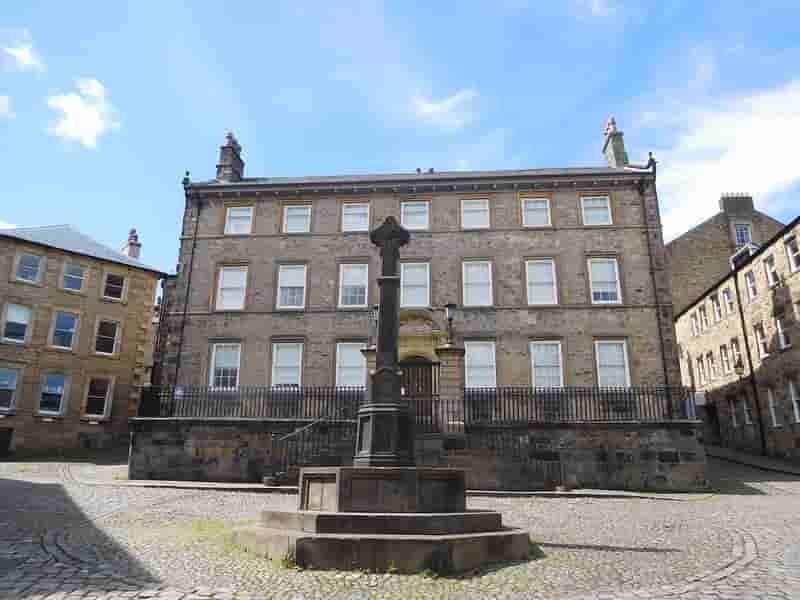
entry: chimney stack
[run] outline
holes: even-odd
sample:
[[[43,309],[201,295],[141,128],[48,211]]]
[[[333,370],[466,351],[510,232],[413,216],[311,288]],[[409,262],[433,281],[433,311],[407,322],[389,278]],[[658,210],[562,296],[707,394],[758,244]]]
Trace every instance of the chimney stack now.
[[[220,147],[220,154],[216,177],[217,180],[225,182],[233,182],[242,180],[244,168],[244,163],[241,158],[241,147],[232,132],[227,132],[225,144]]]
[[[729,215],[743,217],[751,217],[754,210],[754,205],[752,195],[748,193],[725,193],[721,195],[719,202],[720,210]]]
[[[129,233],[128,242],[122,247],[122,253],[133,259],[138,260],[140,256],[141,244],[138,238],[138,234],[135,228],[132,228]]]
[[[603,149],[603,153],[607,161],[609,167],[616,168],[622,168],[628,165],[628,157],[625,149],[623,137],[623,132],[617,129],[615,118],[612,115],[608,120],[605,132],[605,139]]]

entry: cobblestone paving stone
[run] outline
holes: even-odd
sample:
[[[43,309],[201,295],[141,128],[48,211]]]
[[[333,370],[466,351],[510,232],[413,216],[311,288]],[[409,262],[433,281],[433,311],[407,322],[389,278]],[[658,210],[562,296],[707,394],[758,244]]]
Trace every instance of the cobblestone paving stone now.
[[[244,553],[232,541],[232,526],[254,520],[264,508],[293,508],[297,497],[290,495],[123,487],[112,482],[119,478],[120,466],[48,463],[0,463],[0,597],[37,599],[110,598],[218,598],[345,599],[482,598],[601,600],[640,598],[681,600],[800,598],[800,479],[711,460],[709,467],[719,492],[713,495],[689,495],[682,501],[631,499],[568,498],[469,498],[469,507],[501,510],[507,523],[530,530],[543,555],[528,562],[493,566],[466,576],[449,578],[291,569]],[[109,485],[85,485],[82,481],[107,481]]]

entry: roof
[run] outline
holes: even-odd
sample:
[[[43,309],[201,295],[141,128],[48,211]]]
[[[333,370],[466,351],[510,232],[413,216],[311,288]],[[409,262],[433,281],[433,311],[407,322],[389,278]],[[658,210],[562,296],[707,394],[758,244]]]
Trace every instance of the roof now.
[[[0,229],[0,236],[24,241],[34,244],[57,249],[101,260],[163,274],[160,270],[144,264],[139,261],[112,249],[94,240],[70,225],[54,225],[39,227],[4,229]]]
[[[758,256],[771,249],[774,243],[787,235],[796,225],[800,224],[800,216],[797,216],[750,255],[745,261],[741,262],[738,266],[727,273],[704,291],[692,302],[674,316],[673,320],[676,321],[682,316],[691,310],[702,300],[734,275],[752,263]]]
[[[199,187],[274,186],[341,184],[345,185],[371,183],[416,182],[420,183],[477,179],[489,179],[539,177],[604,176],[646,175],[653,173],[648,170],[629,168],[591,167],[579,167],[575,168],[555,168],[512,170],[472,171],[445,171],[439,172],[367,174],[353,175],[243,178],[232,182],[215,180],[192,182],[192,186]]]

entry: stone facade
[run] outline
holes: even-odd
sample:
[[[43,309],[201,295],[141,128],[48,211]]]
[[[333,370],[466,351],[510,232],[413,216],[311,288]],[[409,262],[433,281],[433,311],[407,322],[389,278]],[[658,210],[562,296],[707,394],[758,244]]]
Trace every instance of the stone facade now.
[[[467,472],[467,488],[475,490],[517,490],[550,489],[558,485],[581,488],[697,491],[705,486],[705,458],[699,424],[695,422],[643,424],[628,422],[615,424],[534,425],[512,429],[474,428],[457,444],[418,437],[415,444],[417,465],[464,468]],[[269,471],[277,449],[275,439],[293,428],[285,422],[172,419],[134,419],[129,471],[130,479],[202,480],[237,482],[259,481],[263,473]],[[351,465],[355,446],[352,426],[335,436],[339,443],[328,447],[320,462],[330,465]]]
[[[158,272],[95,258],[0,235],[0,306],[3,330],[0,335],[0,369],[4,369],[4,385],[15,379],[13,393],[5,387],[0,415],[0,436],[15,450],[70,449],[85,446],[104,446],[127,440],[128,418],[135,414],[139,386],[144,382],[146,357],[150,354],[152,309]],[[71,335],[59,340],[71,338],[71,348],[56,347],[54,333],[56,315],[59,311],[77,315],[77,326]],[[94,348],[100,319],[112,321],[118,324],[113,352],[108,355],[99,354]],[[26,328],[24,343],[15,342],[8,323],[11,305],[30,309],[31,318]],[[36,282],[28,283],[17,278],[17,265],[23,253],[41,257],[41,269]],[[95,399],[96,414],[86,414],[90,379],[111,381],[103,410]],[[53,397],[48,405],[40,403],[47,374],[64,375],[66,383],[60,403]],[[103,298],[103,285],[107,272],[124,277],[124,292],[121,300]],[[83,285],[79,291],[66,290],[64,284],[65,266],[80,265],[84,270]]]
[[[684,384],[695,388],[705,396],[705,404],[700,407],[707,425],[707,436],[711,441],[760,454],[763,444],[768,454],[800,462],[800,256],[793,258],[795,244],[800,243],[800,219],[796,219],[771,238],[763,240],[764,245],[734,271],[730,270],[699,297],[676,318],[676,330],[681,356],[680,364]],[[766,261],[774,261],[775,278],[768,280]],[[741,376],[736,373],[735,364],[741,357]],[[732,347],[735,338],[738,354]],[[724,294],[730,294],[730,304]],[[719,311],[715,306],[719,297]]]
[[[532,384],[530,341],[560,340],[564,385],[598,385],[595,346],[596,340],[625,340],[630,384],[679,384],[670,295],[653,172],[625,168],[553,169],[475,173],[432,173],[343,177],[242,179],[238,143],[232,138],[222,149],[217,181],[185,183],[186,203],[180,246],[179,271],[162,323],[167,336],[161,382],[209,385],[213,344],[232,343],[240,345],[239,385],[272,385],[273,343],[287,341],[302,342],[302,385],[335,385],[337,342],[367,342],[371,304],[376,304],[379,258],[366,232],[342,232],[343,205],[361,202],[369,207],[368,228],[374,228],[390,214],[400,218],[403,201],[428,202],[429,228],[411,231],[411,243],[402,249],[400,261],[429,263],[429,305],[401,311],[400,358],[420,357],[437,360],[435,349],[446,340],[446,323],[441,307],[453,301],[460,307],[454,322],[455,346],[471,341],[495,342],[496,384]],[[558,301],[552,305],[529,306],[526,294],[526,260],[554,259]],[[613,304],[592,303],[587,259],[610,256],[617,259],[621,301]],[[491,306],[464,306],[462,264],[473,259],[491,263]],[[338,307],[341,266],[352,262],[368,263],[369,277],[366,306],[359,308]],[[306,265],[305,301],[302,310],[281,310],[276,303],[279,265]],[[218,310],[219,268],[239,265],[247,268],[243,308]],[[462,223],[462,200],[488,200],[489,227],[467,230]],[[584,223],[583,197],[608,197],[612,224],[594,225]],[[549,201],[549,225],[525,227],[521,203],[530,197]],[[310,206],[309,232],[287,234],[284,219],[288,207]],[[253,210],[249,233],[226,233],[226,215],[237,206]]]
[[[682,311],[705,291],[710,283],[717,280],[730,271],[730,258],[737,250],[736,225],[749,225],[753,243],[758,245],[773,237],[784,225],[769,216],[754,209],[752,197],[745,195],[723,195],[720,200],[720,212],[670,242],[666,246],[666,257],[670,274],[673,304],[676,312]]]

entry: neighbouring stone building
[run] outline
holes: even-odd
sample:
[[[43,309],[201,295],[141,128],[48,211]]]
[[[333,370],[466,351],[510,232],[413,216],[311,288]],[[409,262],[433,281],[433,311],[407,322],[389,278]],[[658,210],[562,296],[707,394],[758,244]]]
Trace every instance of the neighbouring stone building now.
[[[759,211],[755,210],[752,197],[747,194],[726,194],[721,196],[719,203],[720,212],[670,242],[666,246],[666,257],[669,270],[674,308],[676,312],[682,311],[705,291],[710,283],[724,277],[730,270],[730,257],[745,245],[759,245],[770,238],[783,227],[782,223]]]
[[[187,398],[189,385],[214,390],[363,386],[367,381],[372,306],[377,303],[378,258],[368,234],[390,214],[411,232],[411,242],[401,250],[400,356],[405,374],[436,366],[437,376],[407,382],[408,387],[436,388],[443,401],[462,402],[465,390],[497,390],[517,387],[576,390],[680,385],[670,293],[655,183],[655,162],[640,167],[629,165],[622,134],[610,120],[602,148],[609,166],[473,172],[439,172],[423,168],[408,173],[306,177],[245,177],[240,145],[231,133],[221,148],[215,180],[184,181],[185,201],[177,277],[165,288],[159,339],[159,382],[179,387],[170,403]],[[619,429],[604,434],[572,428],[561,436],[526,432],[524,456],[559,461],[559,448],[583,449],[587,456],[580,479],[597,483],[609,472],[608,461],[630,464],[651,461],[638,485],[647,487],[671,469],[683,471],[683,482],[702,482],[704,459],[690,423],[672,424],[680,451],[658,427]],[[158,451],[191,472],[202,460],[204,442],[173,430]],[[207,451],[219,478],[254,477],[222,468],[235,462],[219,447]],[[132,458],[132,472],[159,477],[158,468],[148,469],[144,443]],[[513,465],[501,456],[485,478]],[[447,305],[451,305],[452,340],[448,336]],[[139,440],[151,435],[142,428]]]
[[[0,448],[0,452],[10,449],[23,450],[58,449],[105,446],[126,440],[129,417],[135,414],[139,388],[145,376],[145,361],[152,341],[151,324],[155,289],[160,273],[138,261],[141,244],[134,229],[121,253],[101,245],[68,225],[0,230]]]
[[[709,280],[705,289],[676,316],[676,330],[680,351],[680,363],[684,383],[697,389],[705,401],[699,409],[706,422],[706,437],[710,442],[758,453],[762,452],[800,462],[800,291],[800,216],[768,238],[760,237],[761,245],[745,247],[732,258],[726,273],[715,280]]]

